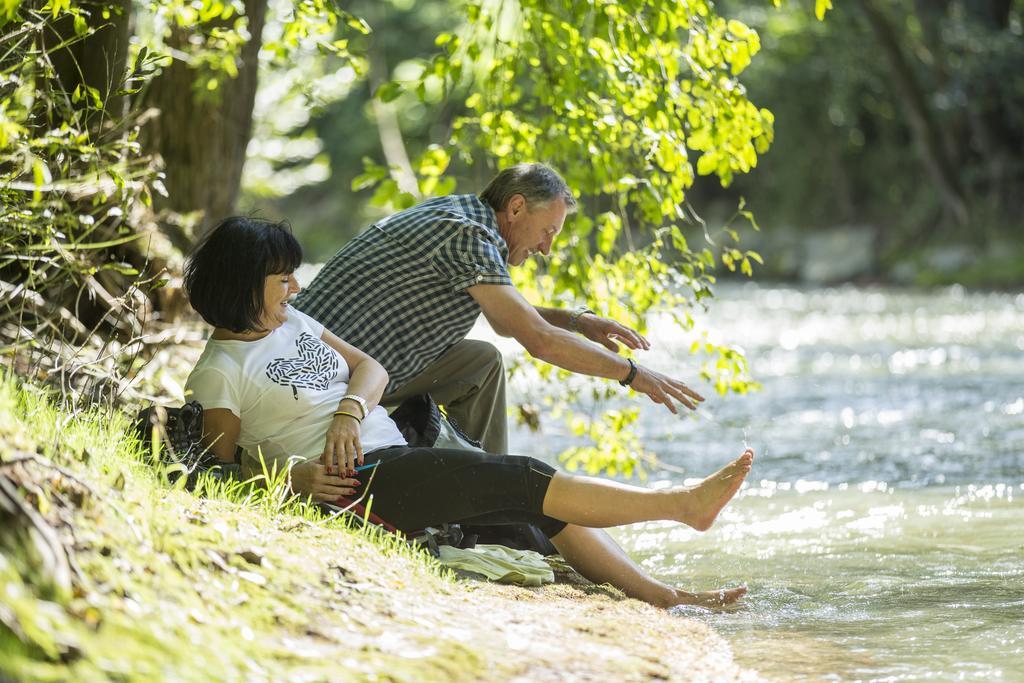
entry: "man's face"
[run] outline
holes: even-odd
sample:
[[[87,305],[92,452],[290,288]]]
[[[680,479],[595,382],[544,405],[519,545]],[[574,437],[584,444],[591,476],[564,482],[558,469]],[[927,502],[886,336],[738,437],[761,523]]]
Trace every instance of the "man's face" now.
[[[566,206],[563,198],[559,197],[551,201],[546,205],[530,211],[522,197],[516,194],[510,201],[505,210],[508,227],[506,240],[509,248],[508,264],[512,266],[521,265],[527,258],[535,253],[549,254],[554,238],[562,229],[567,212]]]

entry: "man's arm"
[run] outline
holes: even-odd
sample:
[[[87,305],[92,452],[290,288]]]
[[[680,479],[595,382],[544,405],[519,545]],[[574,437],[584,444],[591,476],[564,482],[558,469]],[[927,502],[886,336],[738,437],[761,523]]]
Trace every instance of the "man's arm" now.
[[[623,381],[630,373],[630,362],[611,351],[591,343],[560,327],[551,324],[512,287],[505,285],[476,285],[466,290],[479,304],[492,327],[499,335],[515,337],[532,356],[572,372]],[[637,373],[630,386],[635,390],[646,395],[654,402],[663,404],[674,413],[678,412],[672,398],[692,409],[703,398],[683,383],[638,365]]]
[[[570,330],[570,318],[572,311],[561,309],[552,308],[537,306],[533,307],[543,319],[551,325],[566,330]]]

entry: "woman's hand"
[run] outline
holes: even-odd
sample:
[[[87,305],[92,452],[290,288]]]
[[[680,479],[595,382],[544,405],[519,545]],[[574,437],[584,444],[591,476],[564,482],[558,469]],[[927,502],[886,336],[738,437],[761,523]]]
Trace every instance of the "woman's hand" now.
[[[304,496],[308,495],[318,502],[334,503],[343,497],[349,497],[355,494],[354,487],[360,485],[360,480],[328,474],[326,468],[316,459],[292,466],[291,473],[292,491]]]
[[[335,415],[326,433],[326,442],[321,458],[321,464],[325,467],[328,474],[353,474],[357,463],[361,465],[364,461],[364,456],[361,449],[360,438],[360,421],[356,418],[349,415]]]

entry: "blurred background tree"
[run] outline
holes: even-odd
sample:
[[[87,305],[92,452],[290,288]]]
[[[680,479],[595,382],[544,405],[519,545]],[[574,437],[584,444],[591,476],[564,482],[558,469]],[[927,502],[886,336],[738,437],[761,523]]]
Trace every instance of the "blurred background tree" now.
[[[717,183],[696,183],[689,196],[711,224],[723,225],[734,215],[741,196],[769,230],[755,242],[767,251],[781,251],[803,235],[850,226],[869,226],[875,242],[871,267],[862,274],[869,278],[927,284],[937,279],[1004,287],[1022,280],[1017,239],[1024,146],[1021,134],[1024,111],[1024,43],[1021,0],[953,0],[934,2],[859,0],[837,4],[826,22],[817,22],[809,2],[790,2],[777,7],[760,0],[727,0],[716,5],[722,16],[738,19],[756,30],[763,48],[742,76],[751,101],[775,114],[775,141],[756,174],[738,175],[726,191]],[[317,113],[306,127],[319,135],[334,172],[328,182],[306,188],[269,206],[290,217],[316,261],[326,259],[338,246],[382,212],[372,204],[369,188],[355,194],[347,191],[365,156],[387,166],[370,83],[363,81],[344,99]],[[376,2],[375,33],[364,37],[397,82],[410,82],[431,58],[434,35],[464,31],[461,2]],[[434,82],[425,102],[406,91],[390,92],[408,157],[415,159],[431,144],[448,142],[453,121],[465,111],[466,84],[462,80],[442,99]],[[479,185],[490,171],[455,161],[447,172],[466,192]],[[770,257],[765,273],[783,277],[799,277],[799,253]],[[945,274],[927,265],[927,254],[944,246],[957,245],[933,265],[951,267]],[[263,198],[250,193],[244,206],[267,206]],[[1000,253],[1014,256],[993,264]]]
[[[789,228],[803,235],[838,226],[870,225],[877,239],[877,260],[869,277],[923,284],[939,281],[1005,287],[1022,281],[1020,229],[1024,175],[1024,44],[1022,2],[1010,0],[946,0],[938,2],[860,0],[838,3],[826,22],[815,22],[795,5],[773,10],[758,3],[730,1],[726,6],[760,32],[765,48],[745,77],[751,96],[777,115],[776,141],[756,175],[737,179],[736,190],[744,195],[769,233]]]

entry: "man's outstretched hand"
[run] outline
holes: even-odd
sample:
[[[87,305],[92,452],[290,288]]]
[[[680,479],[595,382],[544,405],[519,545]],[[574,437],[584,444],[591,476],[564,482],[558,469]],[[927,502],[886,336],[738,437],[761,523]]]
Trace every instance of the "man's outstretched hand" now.
[[[630,386],[633,390],[646,395],[654,402],[664,405],[674,414],[679,414],[674,401],[678,401],[691,410],[695,410],[698,404],[705,398],[691,389],[684,383],[648,369],[642,366],[638,366],[636,375]]]
[[[684,383],[639,365],[637,373],[630,386],[633,390],[646,395],[654,402],[664,405],[674,414],[678,414],[677,401],[693,411],[705,398],[691,389]],[[580,333],[588,339],[601,345],[613,352],[618,352],[620,343],[633,350],[649,350],[651,346],[648,340],[636,331],[615,321],[600,317],[594,314],[586,313],[577,318],[577,327]]]
[[[650,344],[647,339],[634,330],[615,321],[587,313],[580,316],[577,321],[577,327],[580,333],[588,339],[602,345],[611,351],[618,352],[619,348],[617,341],[634,350],[640,349],[645,350],[650,349]]]

